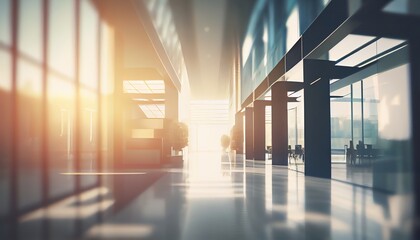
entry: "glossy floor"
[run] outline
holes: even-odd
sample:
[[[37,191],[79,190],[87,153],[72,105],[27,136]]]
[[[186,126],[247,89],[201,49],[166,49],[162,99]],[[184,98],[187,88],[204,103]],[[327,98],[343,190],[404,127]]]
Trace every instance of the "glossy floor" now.
[[[390,195],[336,181],[306,177],[302,174],[282,167],[277,167],[263,162],[245,161],[242,156],[225,153],[207,153],[191,154],[182,168],[121,171],[117,173],[104,173],[103,185],[64,199],[52,205],[32,211],[17,220],[18,224],[6,224],[1,227],[3,232],[14,238],[23,239],[185,239],[362,239],[410,239],[410,195]]]

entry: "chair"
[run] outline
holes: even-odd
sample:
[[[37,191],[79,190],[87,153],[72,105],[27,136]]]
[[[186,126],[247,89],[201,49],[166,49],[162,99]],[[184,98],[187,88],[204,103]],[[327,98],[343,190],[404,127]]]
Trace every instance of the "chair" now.
[[[365,155],[365,156],[369,158],[372,157],[372,144],[366,144]]]
[[[345,150],[347,150],[346,155],[346,163],[349,163],[350,165],[354,165],[356,160],[356,152],[354,148],[353,142],[351,139],[350,142],[349,147]]]
[[[297,158],[302,159],[304,158],[302,158],[303,156],[303,152],[302,145],[295,145],[295,150],[294,154],[295,162]]]
[[[266,146],[266,152],[268,156],[268,159],[272,159],[272,146]]]
[[[363,142],[361,141],[359,141],[357,147],[356,145],[356,149],[357,153],[356,151],[357,156],[359,159],[359,163],[361,164],[365,157],[365,146]]]
[[[291,148],[291,145],[288,145],[288,155],[289,165],[291,161],[290,161],[293,156],[293,152]]]
[[[372,162],[372,160],[374,156],[372,144],[366,144],[365,155],[365,156],[368,160],[370,165]]]

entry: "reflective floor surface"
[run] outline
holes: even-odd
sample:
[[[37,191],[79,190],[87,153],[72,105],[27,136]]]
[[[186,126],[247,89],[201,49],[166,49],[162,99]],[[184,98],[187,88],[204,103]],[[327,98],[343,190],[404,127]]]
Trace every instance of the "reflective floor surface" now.
[[[410,196],[402,195],[391,195],[341,182],[307,177],[300,173],[261,162],[245,161],[242,156],[228,153],[203,153],[191,155],[182,168],[175,168],[121,171],[116,173],[104,173],[103,185],[87,190],[80,194],[71,196],[53,204],[30,212],[16,220],[16,224],[8,223],[2,224],[0,228],[6,239],[181,239],[189,240],[204,239],[393,239],[410,239],[411,218],[410,213]]]

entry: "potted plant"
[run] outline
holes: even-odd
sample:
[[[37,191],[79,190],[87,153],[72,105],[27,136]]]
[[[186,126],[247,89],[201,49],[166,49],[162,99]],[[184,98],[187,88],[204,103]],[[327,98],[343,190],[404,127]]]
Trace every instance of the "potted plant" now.
[[[179,122],[174,122],[173,127],[173,131],[172,146],[174,150],[177,154],[175,155],[182,155],[182,150],[184,147],[188,146],[188,127],[185,123]],[[181,154],[178,153],[180,153],[181,151]]]
[[[243,145],[243,133],[240,127],[236,125],[234,125],[231,130],[231,141],[230,146],[231,150],[235,150],[238,153],[242,153]]]
[[[225,153],[228,149],[230,145],[231,141],[230,137],[227,135],[222,135],[221,140],[221,145],[223,149],[224,152],[225,150]]]

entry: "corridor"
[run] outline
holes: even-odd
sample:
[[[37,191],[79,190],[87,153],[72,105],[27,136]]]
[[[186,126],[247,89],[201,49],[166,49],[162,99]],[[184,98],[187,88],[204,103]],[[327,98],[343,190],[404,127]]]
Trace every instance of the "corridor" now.
[[[420,126],[420,77],[420,0],[68,0],[0,0],[0,240],[136,239],[173,240],[276,239],[420,240]]]
[[[409,213],[404,211],[406,197],[399,195],[390,196],[383,193],[337,181],[307,177],[300,173],[264,162],[244,160],[243,156],[230,153],[207,152],[203,153],[191,153],[183,168],[170,168],[121,171],[110,173],[100,173],[103,177],[102,185],[87,190],[78,195],[73,195],[58,202],[32,211],[19,218],[15,226],[2,225],[2,230],[8,237],[2,239],[71,239],[246,239],[403,239],[408,238],[407,219]],[[82,179],[96,173],[71,173]]]

